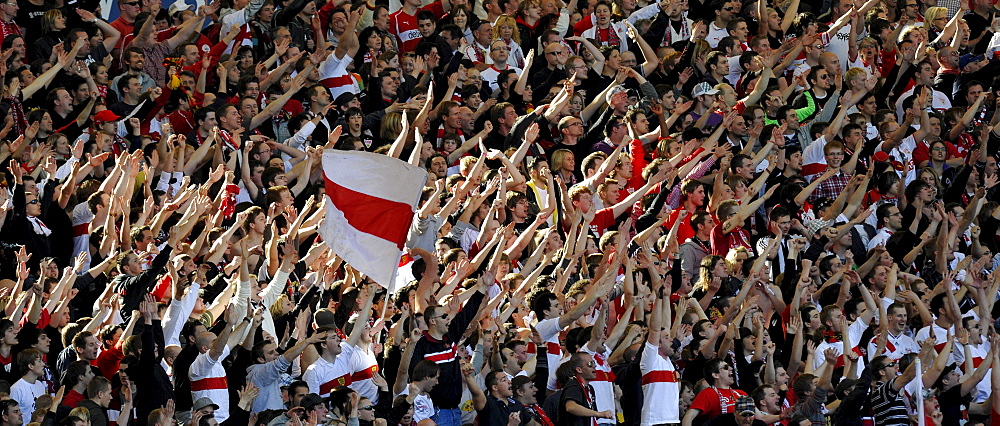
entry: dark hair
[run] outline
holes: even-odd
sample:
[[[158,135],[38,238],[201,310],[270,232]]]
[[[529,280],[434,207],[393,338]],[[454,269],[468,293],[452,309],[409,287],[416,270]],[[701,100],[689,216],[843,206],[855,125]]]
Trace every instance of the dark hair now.
[[[529,299],[529,306],[539,320],[544,319],[544,311],[551,309],[551,301],[558,301],[557,295],[546,289],[542,289],[535,292]]]

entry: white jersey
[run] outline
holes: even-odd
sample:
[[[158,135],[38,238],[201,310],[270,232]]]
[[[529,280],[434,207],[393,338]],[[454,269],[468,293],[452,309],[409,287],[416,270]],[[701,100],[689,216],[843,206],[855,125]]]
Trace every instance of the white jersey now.
[[[606,346],[602,346],[600,352],[592,352],[586,344],[579,348],[579,352],[588,353],[593,357],[596,365],[595,369],[596,377],[588,383],[594,388],[597,411],[607,411],[616,412],[614,393],[614,384],[615,376],[610,367],[607,361],[612,352]],[[597,419],[598,424],[616,424],[616,420],[610,419]]]
[[[679,396],[680,392],[679,377],[672,362],[659,354],[658,346],[645,342],[640,367],[642,376],[643,402],[641,417],[641,426],[648,426],[662,424],[680,423]]]
[[[413,404],[413,420],[414,424],[425,419],[429,419],[435,414],[436,408],[428,394],[420,394],[415,397]],[[407,385],[399,395],[404,396],[409,396],[409,387]]]
[[[499,75],[502,71],[509,70],[514,70],[517,76],[521,76],[522,70],[509,64],[502,69],[496,68],[498,67],[494,64],[481,72],[480,75],[483,81],[489,84],[490,89],[495,92],[499,87],[498,80]]]
[[[333,363],[332,363],[321,357],[319,358],[308,367],[303,375],[303,379],[308,384],[310,393],[315,393],[322,397],[327,397],[333,389],[342,386],[347,386],[351,384],[351,372],[347,358],[343,356],[338,356]]]
[[[888,152],[892,159],[902,164],[909,164],[913,167],[913,153],[917,147],[917,143],[913,136],[911,135],[904,138],[898,145]],[[883,146],[884,142],[880,142],[876,148],[876,152],[883,151]]]
[[[857,362],[858,362],[854,378],[858,378],[865,365],[865,361],[863,356],[859,347],[863,332],[868,328],[868,324],[863,323],[861,320],[857,320],[849,326],[845,337],[849,343],[853,351],[859,355]],[[832,342],[824,341],[817,346],[815,353],[821,354],[828,349],[833,349],[839,357],[836,366],[840,367],[844,365],[843,353],[844,345],[842,341],[838,341]],[[825,357],[819,356],[814,358],[814,370],[818,370],[825,362]]]
[[[547,384],[547,389],[552,390],[557,390],[557,383],[555,374],[556,368],[553,366],[558,366],[562,359],[562,350],[559,341],[559,335],[562,330],[559,326],[559,318],[551,318],[537,322],[536,329],[545,343],[546,341],[547,359],[549,368],[549,372]]]
[[[356,93],[360,92],[360,87],[352,75],[347,69],[354,59],[346,55],[342,58],[337,58],[336,52],[332,52],[325,61],[321,63],[319,68],[320,74],[320,84],[329,89],[333,100],[345,93]]]
[[[935,322],[930,326],[926,326],[917,331],[914,339],[919,342],[926,340],[930,337],[931,327],[933,327],[933,329],[935,340],[935,349],[938,353],[943,349],[948,340],[948,332],[951,331],[952,335],[956,335],[955,327],[951,325],[950,329],[944,329]],[[955,363],[962,365],[965,359],[963,351],[953,350],[951,356],[949,363]]]
[[[890,333],[887,333],[886,349],[883,355],[894,361],[898,361],[903,356],[909,353],[919,353],[920,347],[913,338],[901,332],[898,336],[894,336]],[[877,337],[871,340],[867,348],[867,356],[869,361],[874,358],[877,348]]]
[[[986,401],[992,393],[991,384],[991,369],[987,371],[986,375],[977,385],[976,390],[973,394],[974,402],[978,403],[982,403]],[[968,345],[973,363],[973,368],[977,368],[984,362],[988,361],[986,358],[989,354],[990,347],[988,342],[984,340],[980,345]],[[962,345],[956,344],[956,351],[965,353]],[[970,375],[973,371],[963,372]],[[965,369],[964,363],[961,369]]]
[[[82,252],[89,252],[90,239],[89,230],[89,225],[94,218],[94,214],[90,210],[87,202],[82,202],[73,208],[72,214],[73,254],[75,256]],[[85,270],[90,268],[91,262],[91,257],[87,256],[84,265]]]
[[[189,376],[191,382],[192,400],[196,402],[199,398],[206,397],[219,407],[215,412],[215,417],[220,423],[229,418],[229,398],[227,374],[221,362],[230,354],[230,349],[227,345],[217,360],[213,360],[208,352],[199,354],[190,365]]]
[[[372,377],[379,369],[376,358],[373,353],[369,353],[372,349],[367,352],[358,347],[346,344],[342,344],[344,349],[340,357],[346,358],[349,367],[351,372],[351,384],[348,386],[358,392],[361,396],[370,399],[374,405],[378,403],[378,387],[373,382]]]

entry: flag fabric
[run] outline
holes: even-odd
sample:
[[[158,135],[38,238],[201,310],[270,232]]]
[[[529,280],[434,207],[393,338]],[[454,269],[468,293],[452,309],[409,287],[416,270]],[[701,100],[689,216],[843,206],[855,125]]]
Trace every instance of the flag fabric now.
[[[359,151],[344,151],[328,149],[323,153],[323,165],[326,194],[328,198],[325,218],[320,228],[320,234],[329,247],[347,263],[379,284],[391,289],[393,280],[421,192],[427,180],[426,170],[389,156]]]

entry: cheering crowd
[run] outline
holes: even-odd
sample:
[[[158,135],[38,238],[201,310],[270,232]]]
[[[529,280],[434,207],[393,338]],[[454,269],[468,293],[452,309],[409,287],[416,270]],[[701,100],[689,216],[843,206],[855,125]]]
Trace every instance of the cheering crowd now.
[[[519,0],[248,0],[164,4],[159,0],[0,0],[0,345],[0,426],[639,425],[1000,425],[1000,305],[1000,7],[988,0]],[[359,150],[427,171],[412,220],[382,211],[324,177],[324,155]],[[323,233],[335,201],[349,198],[372,233],[408,227],[393,280],[376,282],[329,245],[342,235]],[[393,186],[399,176],[381,176],[381,185]]]

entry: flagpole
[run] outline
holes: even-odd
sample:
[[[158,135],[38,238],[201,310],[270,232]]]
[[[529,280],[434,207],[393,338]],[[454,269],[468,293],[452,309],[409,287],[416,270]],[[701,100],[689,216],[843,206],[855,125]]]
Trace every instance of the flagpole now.
[[[924,412],[923,395],[922,372],[922,368],[920,358],[915,358],[916,376],[914,379],[917,383],[917,391],[916,393],[917,399],[916,403],[917,407],[917,414],[918,416],[916,426],[924,426]]]

